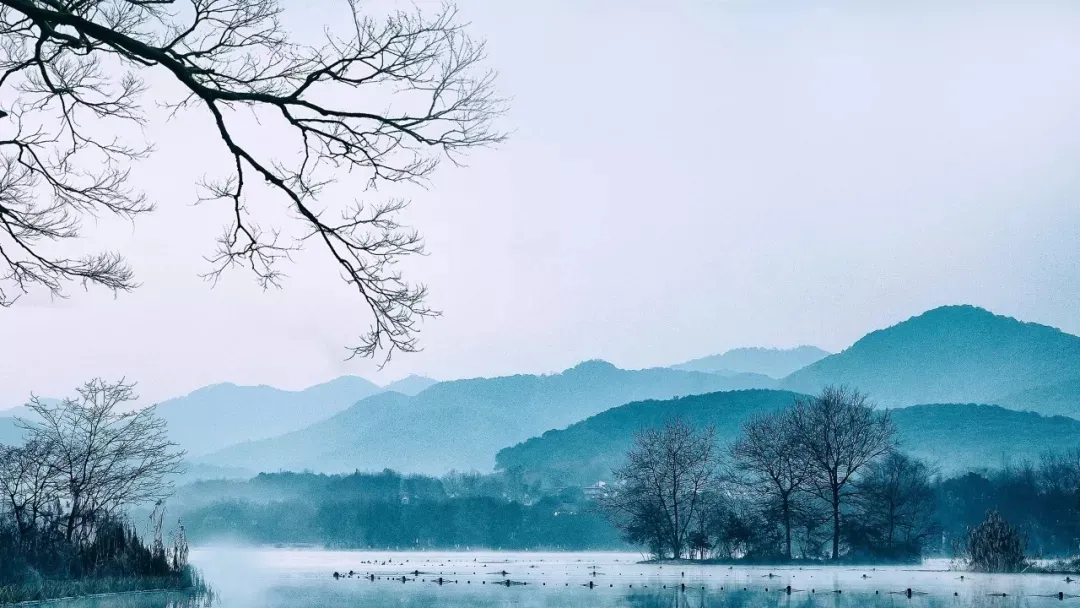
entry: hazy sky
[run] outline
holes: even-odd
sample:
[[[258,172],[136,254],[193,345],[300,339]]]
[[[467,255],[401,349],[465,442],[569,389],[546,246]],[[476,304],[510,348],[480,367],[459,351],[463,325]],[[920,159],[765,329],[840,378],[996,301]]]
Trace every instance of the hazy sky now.
[[[443,317],[423,325],[423,353],[399,357],[379,374],[369,361],[342,361],[369,318],[318,248],[299,258],[283,291],[262,293],[246,273],[231,273],[213,290],[198,277],[226,216],[220,208],[192,207],[196,180],[221,161],[219,141],[199,139],[209,126],[203,111],[146,130],[160,152],[136,170],[136,178],[160,207],[155,215],[97,236],[128,254],[144,287],[130,295],[73,290],[71,299],[55,303],[39,293],[0,313],[0,404],[15,405],[32,392],[58,396],[95,374],[137,380],[146,399],[162,399],[219,381],[298,388],[349,372],[384,382],[413,372],[444,378],[555,371],[594,356],[631,368],[665,364],[745,345],[845,347],[863,334],[942,304],[969,303],[1080,334],[1080,6],[1075,3],[721,1],[667,2],[460,0],[461,14],[489,44],[490,64],[501,71],[501,90],[515,99],[505,123],[514,136],[498,149],[472,155],[468,169],[442,168],[429,190],[415,190],[409,220],[426,235],[430,256],[408,265],[412,277],[426,282]],[[311,29],[341,1],[321,0],[289,23]]]

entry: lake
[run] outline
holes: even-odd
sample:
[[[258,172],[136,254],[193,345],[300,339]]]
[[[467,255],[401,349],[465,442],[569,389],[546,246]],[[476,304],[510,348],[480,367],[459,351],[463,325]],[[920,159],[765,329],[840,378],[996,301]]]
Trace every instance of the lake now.
[[[208,605],[221,608],[290,607],[381,607],[448,608],[513,606],[522,608],[561,607],[770,607],[807,606],[1002,607],[1051,606],[1058,602],[1058,593],[1080,605],[1080,583],[1066,583],[1063,575],[987,575],[949,571],[947,561],[932,561],[920,567],[750,567],[663,565],[640,565],[640,553],[389,552],[280,549],[201,548],[192,550],[191,561],[203,571],[216,596],[212,602],[191,602],[174,595],[144,595],[61,602],[72,608],[183,608]]]

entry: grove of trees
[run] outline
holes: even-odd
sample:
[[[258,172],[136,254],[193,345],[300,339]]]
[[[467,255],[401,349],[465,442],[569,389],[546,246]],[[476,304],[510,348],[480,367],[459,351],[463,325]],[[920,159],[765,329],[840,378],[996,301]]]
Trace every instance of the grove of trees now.
[[[797,400],[789,409],[756,415],[748,420],[723,460],[711,429],[697,430],[676,419],[661,428],[641,430],[627,456],[626,465],[614,473],[615,489],[600,500],[600,508],[630,542],[647,546],[657,557],[682,558],[687,552],[724,558],[781,559],[855,556],[871,559],[917,560],[925,542],[938,531],[930,468],[898,452],[888,411],[877,410],[861,392],[830,386],[814,398]]]
[[[33,398],[28,406],[32,414],[22,421],[26,441],[18,446],[0,446],[0,585],[24,583],[28,580],[147,576],[182,578],[187,575],[187,548],[181,531],[168,545],[162,534],[162,502],[171,492],[169,477],[177,472],[183,454],[168,440],[164,421],[156,416],[152,407],[138,410],[123,409],[135,398],[131,384],[93,380],[78,389],[77,396],[55,403]],[[139,537],[136,526],[127,516],[127,509],[137,505],[156,505],[147,543]]]

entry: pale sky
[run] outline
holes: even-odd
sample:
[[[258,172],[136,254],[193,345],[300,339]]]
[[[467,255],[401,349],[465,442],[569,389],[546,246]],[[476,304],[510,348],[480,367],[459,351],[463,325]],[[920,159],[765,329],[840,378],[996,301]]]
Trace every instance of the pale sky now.
[[[54,303],[41,293],[0,312],[0,406],[20,404],[32,392],[60,397],[93,375],[136,379],[146,400],[164,399],[221,381],[299,388],[350,372],[382,383],[415,372],[440,379],[558,371],[586,358],[602,358],[624,367],[664,365],[737,347],[811,344],[838,351],[866,333],[943,304],[968,303],[1080,334],[1080,5],[1070,2],[824,2],[771,0],[670,2],[460,0],[461,14],[474,36],[487,39],[491,66],[501,71],[500,90],[514,100],[503,126],[515,130],[505,145],[470,156],[468,168],[440,168],[428,190],[413,190],[409,221],[425,234],[430,255],[407,265],[410,277],[427,283],[443,317],[423,324],[420,354],[399,356],[380,373],[370,361],[344,362],[345,350],[370,320],[317,247],[297,259],[283,290],[262,293],[247,274],[234,271],[213,290],[198,277],[225,218],[220,209],[192,208],[197,182],[220,158],[220,142],[199,136],[210,127],[201,111],[146,129],[160,151],[134,175],[160,209],[134,226],[103,226],[95,238],[127,254],[144,286],[132,294],[72,291],[70,299]],[[290,14],[296,28],[314,28],[343,2],[320,0],[309,10]]]

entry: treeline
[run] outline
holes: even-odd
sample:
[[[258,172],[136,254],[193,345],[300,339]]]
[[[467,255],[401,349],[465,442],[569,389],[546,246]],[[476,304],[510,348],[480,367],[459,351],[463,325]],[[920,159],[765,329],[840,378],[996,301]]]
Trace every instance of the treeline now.
[[[1029,554],[1042,557],[1080,556],[1080,448],[1062,451],[1047,451],[1037,461],[1017,463],[1001,469],[979,473],[971,473],[935,482],[936,508],[934,518],[940,524],[946,539],[958,539],[989,511],[995,511],[1021,533]]]
[[[863,394],[842,388],[828,388],[814,398],[799,398],[789,409],[753,416],[744,424],[738,439],[725,449],[717,445],[713,428],[695,428],[676,418],[661,428],[642,429],[626,457],[626,464],[614,473],[616,482],[598,503],[626,541],[645,547],[657,558],[704,558],[777,562],[791,560],[916,561],[929,554],[962,558],[978,569],[973,560],[1013,564],[1024,563],[1024,550],[1042,556],[1076,555],[1080,544],[1080,452],[1046,455],[1041,462],[990,473],[943,479],[924,463],[901,452],[888,411],[876,410]],[[1021,546],[1018,558],[987,555],[983,546]]]
[[[180,527],[169,543],[163,538],[162,501],[170,492],[166,478],[175,472],[182,456],[166,438],[164,422],[150,409],[122,413],[117,407],[135,398],[130,385],[95,380],[84,385],[76,397],[53,405],[34,399],[29,405],[37,421],[21,423],[27,438],[20,446],[0,446],[0,602],[43,598],[51,593],[70,593],[72,589],[121,590],[146,586],[186,587],[195,584],[187,564],[187,544]],[[149,539],[139,535],[126,510],[138,503],[155,505]],[[73,584],[87,579],[124,581],[121,586]]]
[[[380,473],[357,473],[346,475],[319,475],[307,473],[262,474],[246,482],[200,482],[182,489],[178,499],[189,538],[198,543],[237,539],[268,544],[314,544],[344,548],[381,548],[404,549],[467,548],[579,550],[623,546],[616,531],[594,512],[582,489],[573,487],[542,495],[512,476],[454,472],[441,478],[400,474],[387,470]]]

